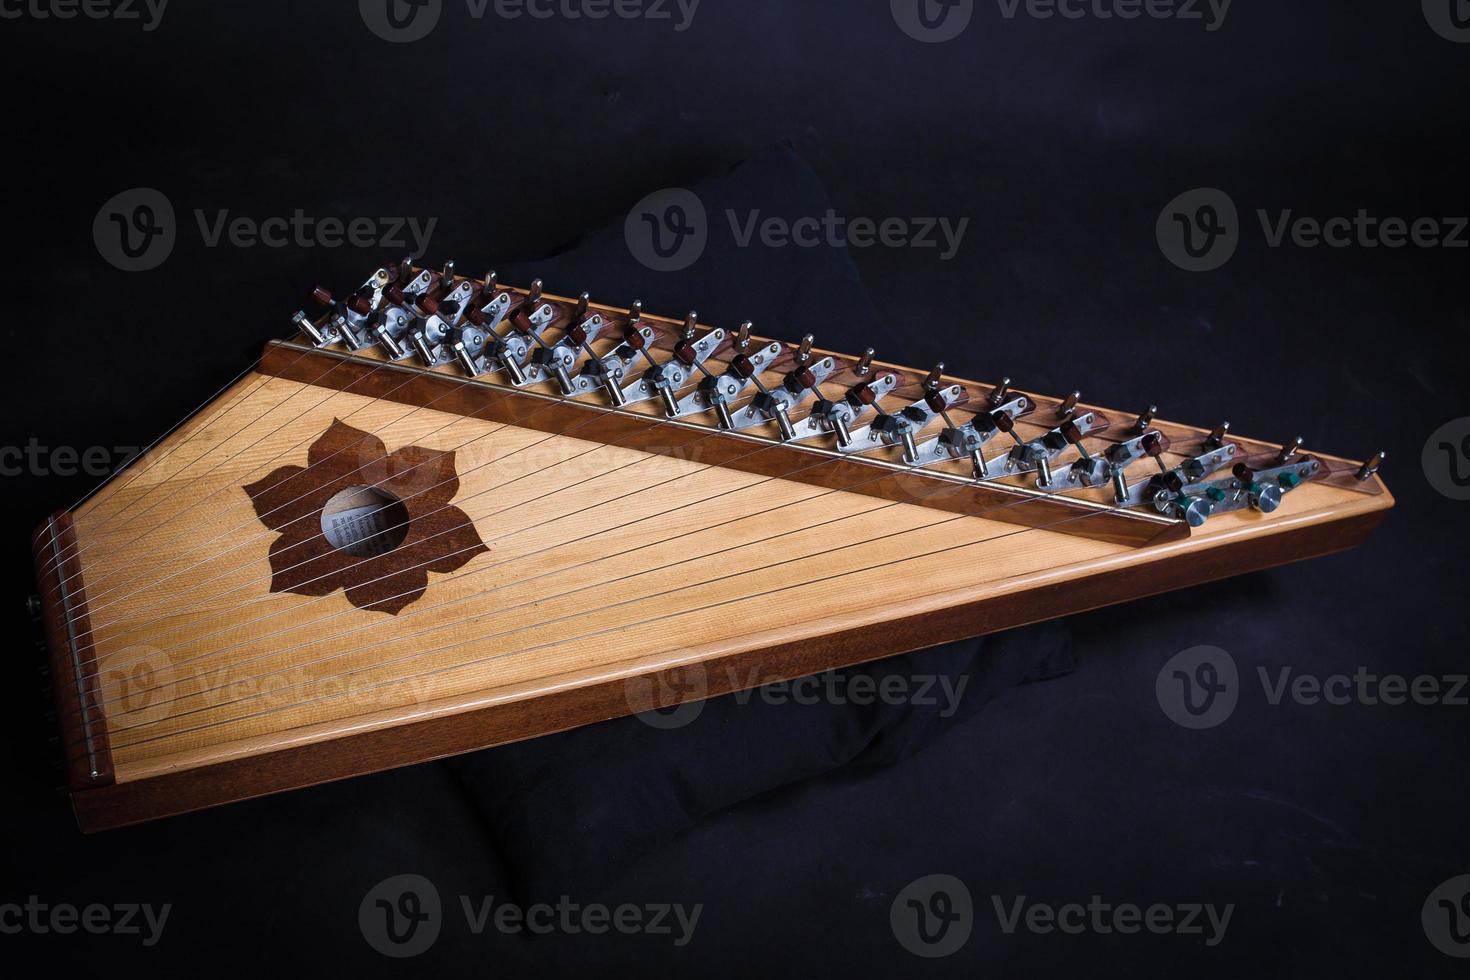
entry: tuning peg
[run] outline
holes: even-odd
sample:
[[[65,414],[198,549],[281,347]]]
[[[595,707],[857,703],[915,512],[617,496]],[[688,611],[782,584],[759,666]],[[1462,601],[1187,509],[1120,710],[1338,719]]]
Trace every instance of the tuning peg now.
[[[1151,404],[1136,420],[1133,427],[1134,432],[1138,434],[1145,432],[1155,419],[1157,411],[1157,406]]]
[[[481,290],[481,294],[487,301],[492,298],[493,294],[497,288],[498,280],[498,275],[496,271],[492,270],[486,273],[482,281]]]
[[[447,288],[452,288],[455,280],[455,264],[454,260],[450,259],[444,263],[442,270],[442,281]]]
[[[692,341],[697,328],[698,312],[690,310],[686,315],[684,323],[681,332],[681,339],[686,342]]]
[[[316,346],[326,346],[329,342],[328,338],[322,333],[304,312],[299,310],[292,316],[291,321],[296,326],[312,340]]]
[[[433,367],[435,363],[435,357],[422,330],[414,330],[411,335],[411,341],[421,360],[429,367]]]
[[[375,331],[379,339],[394,360],[402,359],[407,353],[389,331],[386,325],[380,324]]]
[[[939,362],[929,373],[924,382],[924,388],[929,392],[935,391],[940,387],[945,366],[944,362]]]
[[[467,350],[463,340],[456,340],[452,349],[456,359],[467,375],[472,378],[476,377],[480,374],[474,359]]]
[[[537,278],[531,282],[526,301],[528,306],[533,306],[541,301],[543,289],[543,280]]]
[[[750,339],[750,333],[754,322],[747,320],[740,325],[734,345],[737,351],[743,351],[748,347]]]
[[[1169,440],[1161,433],[1156,431],[1148,434],[1140,444],[1145,453],[1154,459],[1161,473],[1168,474],[1169,468],[1164,459],[1164,453],[1170,446]]]
[[[1076,409],[1080,400],[1080,391],[1075,390],[1058,405],[1058,414],[1063,417],[1070,416]]]
[[[1228,421],[1223,421],[1210,432],[1204,441],[1204,446],[1211,450],[1216,449],[1223,445],[1224,441],[1228,434],[1231,426]]]
[[[1282,446],[1277,458],[1279,465],[1284,465],[1290,462],[1300,451],[1304,442],[1304,438],[1299,436]]]
[[[809,333],[802,338],[797,352],[796,359],[798,365],[804,365],[811,359],[814,340],[814,335]]]
[[[859,359],[854,368],[854,373],[860,376],[865,376],[870,373],[875,352],[874,348],[867,348]]]
[[[1075,422],[1068,420],[1059,427],[1059,432],[1068,443],[1076,449],[1082,462],[1090,472],[1096,469],[1096,463],[1083,444],[1083,434]]]
[[[1003,377],[1001,381],[991,392],[989,396],[989,401],[992,406],[998,406],[1004,402],[1010,390],[1011,379],[1008,377]]]
[[[1386,451],[1379,451],[1375,456],[1364,462],[1356,474],[1356,479],[1360,481],[1365,481],[1371,478],[1375,475],[1386,458]]]
[[[580,324],[587,313],[590,305],[590,292],[583,291],[579,296],[571,317],[571,321],[574,326]]]

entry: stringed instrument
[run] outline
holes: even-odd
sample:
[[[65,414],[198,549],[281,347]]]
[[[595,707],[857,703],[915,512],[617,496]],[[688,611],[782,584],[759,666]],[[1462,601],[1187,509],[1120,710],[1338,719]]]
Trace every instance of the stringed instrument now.
[[[34,534],[34,557],[70,791],[81,828],[90,831],[458,753],[1034,622],[1347,548],[1359,542],[1393,504],[1372,459],[1364,463],[1235,436],[1224,423],[1207,430],[1083,404],[1077,392],[1058,398],[904,367],[754,335],[749,322],[732,330],[545,293],[404,262],[383,267],[340,300],[318,288],[319,314],[296,313],[296,339],[270,342],[257,364],[77,505],[46,520]]]

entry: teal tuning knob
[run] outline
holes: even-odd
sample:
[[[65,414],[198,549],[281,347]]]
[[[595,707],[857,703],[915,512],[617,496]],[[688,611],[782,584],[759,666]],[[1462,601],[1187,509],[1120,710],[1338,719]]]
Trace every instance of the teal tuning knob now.
[[[1302,481],[1300,476],[1294,472],[1289,471],[1283,473],[1279,476],[1278,481],[1283,490],[1290,490],[1295,488],[1300,485]]]

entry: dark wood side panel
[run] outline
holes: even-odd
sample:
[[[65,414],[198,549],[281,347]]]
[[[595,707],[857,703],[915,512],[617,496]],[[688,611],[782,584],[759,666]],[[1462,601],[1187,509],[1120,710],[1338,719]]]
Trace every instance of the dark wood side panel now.
[[[73,793],[75,811],[83,831],[98,831],[257,796],[426,761],[564,730],[634,712],[625,681],[612,681],[534,699],[351,736],[208,767]],[[1049,587],[971,603],[928,614],[897,619],[878,628],[864,627],[705,662],[706,697],[730,693],[753,671],[764,684],[1088,610],[1350,548],[1359,543],[1387,512],[1381,510],[1221,546],[1202,553],[1184,554]],[[687,668],[648,675],[655,691],[687,691]]]
[[[90,641],[77,638],[91,635],[80,557],[70,514],[63,512],[48,517],[32,535],[32,550],[57,715],[66,759],[68,784],[74,791],[111,784],[115,776],[107,738],[96,661]]]
[[[701,426],[667,423],[653,416],[611,412],[595,404],[569,401],[481,383],[467,383],[464,378],[274,342],[268,345],[260,368],[261,372],[303,382],[493,422],[513,424],[557,434],[574,432],[577,438],[649,452],[893,500],[1030,527],[1044,527],[1083,537],[1138,546],[1187,537],[1190,531],[1184,522],[1067,498],[1030,493],[1012,487],[943,478],[932,473],[890,467],[861,457],[843,457],[764,440]]]

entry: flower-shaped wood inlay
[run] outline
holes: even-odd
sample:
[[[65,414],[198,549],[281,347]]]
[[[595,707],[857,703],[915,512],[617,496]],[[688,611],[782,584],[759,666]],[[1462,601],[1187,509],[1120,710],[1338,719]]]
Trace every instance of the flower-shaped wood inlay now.
[[[323,597],[341,588],[349,601],[359,608],[396,614],[425,593],[431,572],[450,573],[487,550],[470,518],[451,503],[459,488],[454,454],[410,445],[388,454],[381,439],[336,420],[308,449],[307,466],[281,466],[261,480],[244,487],[262,523],[280,534],[268,551],[272,574],[270,591]],[[368,494],[390,502],[389,506],[358,507],[359,519],[379,532],[359,544],[356,554],[334,545],[323,530],[323,512],[338,495],[356,489],[359,504]]]

